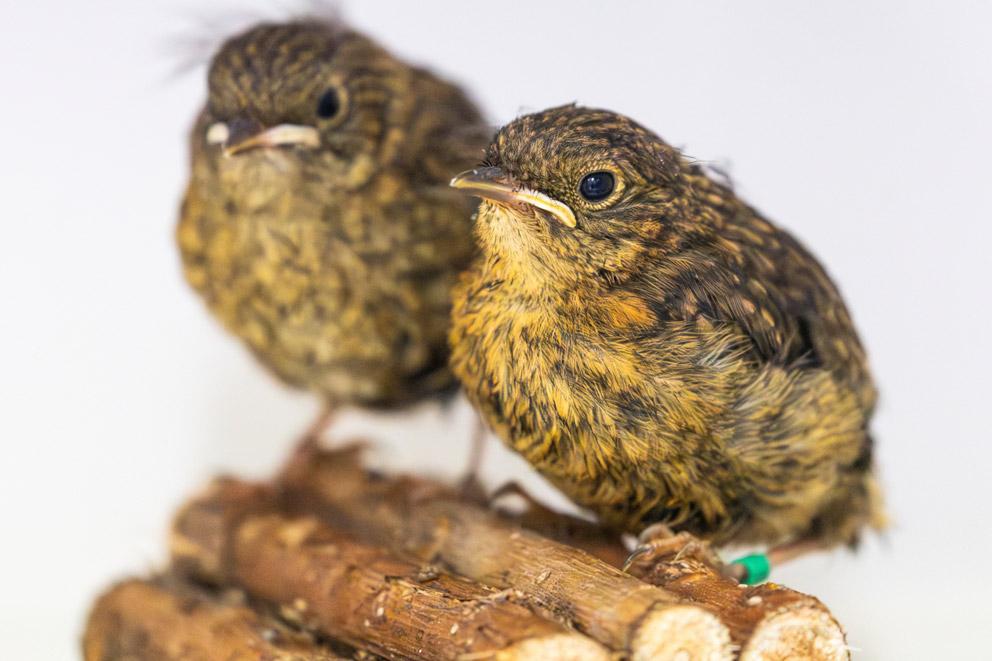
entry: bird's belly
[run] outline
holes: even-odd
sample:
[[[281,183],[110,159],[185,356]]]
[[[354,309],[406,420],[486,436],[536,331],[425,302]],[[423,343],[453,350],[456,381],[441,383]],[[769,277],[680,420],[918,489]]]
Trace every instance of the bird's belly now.
[[[494,317],[484,321],[456,309],[452,367],[496,433],[579,505],[593,510],[605,523],[631,531],[658,520],[715,540],[774,541],[803,533],[828,501],[836,498],[843,476],[839,468],[855,461],[865,441],[863,416],[858,415],[856,397],[824,371],[797,373],[780,366],[759,367],[717,349],[725,344],[715,332],[699,343],[697,335],[659,327],[655,337],[633,341],[567,331],[567,323],[521,323],[536,318],[527,314],[502,314],[509,306],[493,304],[479,307]]]
[[[670,507],[675,518],[694,509],[720,510],[722,494],[715,488],[719,471],[707,472],[702,465],[713,457],[697,451],[708,431],[703,423],[686,418],[685,412],[673,409],[668,416],[658,405],[657,383],[635,348],[624,342],[550,329],[544,333],[539,325],[520,327],[520,314],[514,320],[487,326],[486,330],[454,344],[454,369],[497,434],[578,504],[594,510],[607,524],[635,530],[648,512]]]
[[[404,323],[386,321],[375,311],[387,308],[361,260],[345,248],[332,245],[325,235],[313,231],[313,225],[301,223],[273,224],[248,220],[218,231],[211,243],[215,252],[207,258],[207,276],[203,289],[207,303],[228,329],[241,338],[261,362],[287,383],[319,392],[329,398],[357,403],[379,401],[396,389],[397,373],[408,367],[399,363],[409,357],[395,350]]]

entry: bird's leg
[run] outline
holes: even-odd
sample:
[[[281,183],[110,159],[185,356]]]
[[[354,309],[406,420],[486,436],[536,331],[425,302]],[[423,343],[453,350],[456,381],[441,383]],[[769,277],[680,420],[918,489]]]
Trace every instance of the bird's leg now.
[[[298,440],[288,459],[279,474],[285,475],[299,467],[307,464],[310,460],[321,448],[321,439],[324,433],[333,421],[336,409],[331,402],[325,401],[318,416],[308,427]]]
[[[805,537],[773,547],[763,554],[756,554],[737,559],[726,566],[726,573],[740,582],[748,584],[762,583],[768,576],[772,567],[781,565],[809,553],[825,549],[827,547],[820,539],[812,537]]]
[[[766,554],[772,566],[778,566],[809,553],[820,551],[825,549],[826,545],[818,539],[814,538],[803,538],[771,548]]]
[[[325,402],[322,407],[320,412],[317,417],[308,427],[298,441],[297,445],[298,451],[307,449],[312,447],[319,447],[320,443],[322,437],[333,421],[337,409],[329,402]]]
[[[660,562],[670,562],[689,557],[702,562],[723,573],[724,565],[722,561],[706,541],[702,540],[687,532],[675,532],[663,523],[655,523],[644,529],[638,537],[638,543],[626,561],[623,568],[627,572],[639,577],[646,576],[654,565]]]
[[[625,563],[624,570],[638,577],[646,576],[656,563],[676,561],[689,556],[708,565],[720,573],[741,583],[756,584],[766,580],[772,567],[778,566],[809,553],[825,549],[825,545],[817,538],[804,538],[776,546],[763,553],[748,555],[725,564],[708,543],[686,532],[676,533],[663,524],[653,524],[642,531],[638,538],[638,544]]]
[[[465,475],[460,482],[460,488],[462,492],[476,499],[484,494],[484,490],[478,477],[483,458],[487,435],[487,428],[480,414],[476,413],[476,422],[471,437],[469,458]]]

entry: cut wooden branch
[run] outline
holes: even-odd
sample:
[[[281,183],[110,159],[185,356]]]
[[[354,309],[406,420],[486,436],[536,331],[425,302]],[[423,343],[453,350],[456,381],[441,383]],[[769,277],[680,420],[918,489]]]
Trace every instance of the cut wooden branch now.
[[[636,575],[644,581],[664,588],[717,614],[728,627],[734,644],[740,649],[742,661],[773,661],[801,658],[816,661],[840,661],[850,658],[844,630],[823,603],[814,597],[771,583],[747,587],[728,577],[712,563],[700,559],[712,555],[707,548],[692,557],[677,551],[668,558],[657,558],[646,573]],[[552,511],[534,501],[528,501],[529,507],[520,513],[512,515],[513,520],[563,543],[579,548],[616,566],[622,566],[629,555],[617,536],[586,520]],[[683,533],[687,538],[687,548],[700,542]]]
[[[741,661],[781,661],[798,658],[819,661],[843,661],[850,657],[842,627],[819,599],[770,583],[745,588],[724,576],[710,565],[692,558],[686,558],[656,563],[643,579],[666,588],[713,610],[730,629],[733,639],[741,648]]]
[[[694,554],[683,554],[684,550],[703,543],[682,532],[687,544],[667,558],[657,558],[646,573],[634,573],[640,578],[711,610],[729,627],[733,643],[741,650],[740,658],[745,661],[773,661],[800,658],[816,661],[841,661],[850,658],[844,630],[823,603],[814,597],[771,583],[748,587],[739,584],[724,573],[713,562],[702,559],[714,555],[705,548]],[[513,519],[558,541],[580,548],[616,566],[622,566],[629,554],[616,536],[588,521],[552,511],[532,501],[529,507]]]
[[[398,559],[386,550],[357,541],[308,514],[293,516],[276,511],[273,495],[263,487],[223,479],[181,511],[174,524],[172,540],[174,566],[179,570],[211,583],[240,585],[253,597],[281,607],[281,615],[305,628],[389,658],[436,659],[609,659],[608,651],[594,641],[533,613],[513,591],[498,591],[473,582],[438,572],[435,568]]]
[[[290,629],[274,618],[261,615],[235,598],[213,595],[187,584],[165,578],[152,581],[129,580],[115,586],[96,601],[89,618],[83,640],[83,658],[87,661],[134,661],[144,659],[187,661],[205,661],[219,659],[235,661],[330,661],[342,658],[307,635]]]
[[[514,524],[477,505],[465,502],[442,485],[412,478],[384,478],[363,471],[356,451],[301,455],[284,471],[281,480],[286,506],[301,511],[320,511],[323,518],[373,543],[384,544],[425,562],[436,562],[461,575],[488,585],[522,591],[551,613],[613,649],[629,654],[634,659],[676,658],[713,660],[733,657],[729,631],[712,612],[688,603],[676,593],[648,584],[573,547],[558,543]]]

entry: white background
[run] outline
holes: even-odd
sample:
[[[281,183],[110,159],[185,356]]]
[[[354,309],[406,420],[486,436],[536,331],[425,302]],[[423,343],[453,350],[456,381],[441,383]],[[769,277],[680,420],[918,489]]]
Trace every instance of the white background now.
[[[777,572],[776,579],[824,598],[850,630],[850,641],[864,659],[988,659],[990,543],[990,284],[992,105],[992,4],[979,2],[485,2],[355,2],[344,7],[346,17],[394,50],[468,84],[495,124],[522,112],[574,100],[626,112],[696,157],[727,166],[744,196],[808,243],[841,284],[868,347],[883,395],[876,428],[882,472],[896,525],[885,540],[871,540],[857,557],[845,552],[809,559]],[[161,566],[168,516],[184,497],[219,469],[257,477],[272,469],[316,410],[315,401],[275,385],[208,316],[180,278],[171,232],[185,171],[185,131],[204,93],[202,67],[176,77],[170,73],[199,52],[191,43],[215,39],[243,23],[245,5],[95,0],[88,2],[8,2],[0,10],[0,333],[0,656],[6,659],[75,659],[87,602],[111,579]],[[463,409],[373,420],[353,415],[334,431],[339,437],[364,428],[389,441],[376,458],[391,466],[455,474],[462,465],[471,416]],[[523,463],[491,442],[487,474],[492,482],[529,473]],[[286,15],[271,3],[253,3],[263,14]]]

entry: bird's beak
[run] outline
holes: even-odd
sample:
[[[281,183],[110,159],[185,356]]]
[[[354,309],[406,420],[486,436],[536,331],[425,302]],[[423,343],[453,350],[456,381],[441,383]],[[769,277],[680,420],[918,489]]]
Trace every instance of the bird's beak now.
[[[235,130],[225,122],[216,122],[208,128],[206,136],[208,144],[218,144],[223,145],[223,152],[225,156],[229,157],[244,151],[255,148],[296,146],[307,148],[316,148],[320,146],[320,135],[316,128],[309,126],[289,124],[281,124],[270,128],[252,132],[246,132]]]
[[[523,203],[546,211],[567,227],[572,228],[576,227],[576,217],[569,206],[542,193],[516,185],[513,181],[500,167],[483,167],[460,173],[451,180],[450,186],[471,195],[498,203],[519,204]]]

